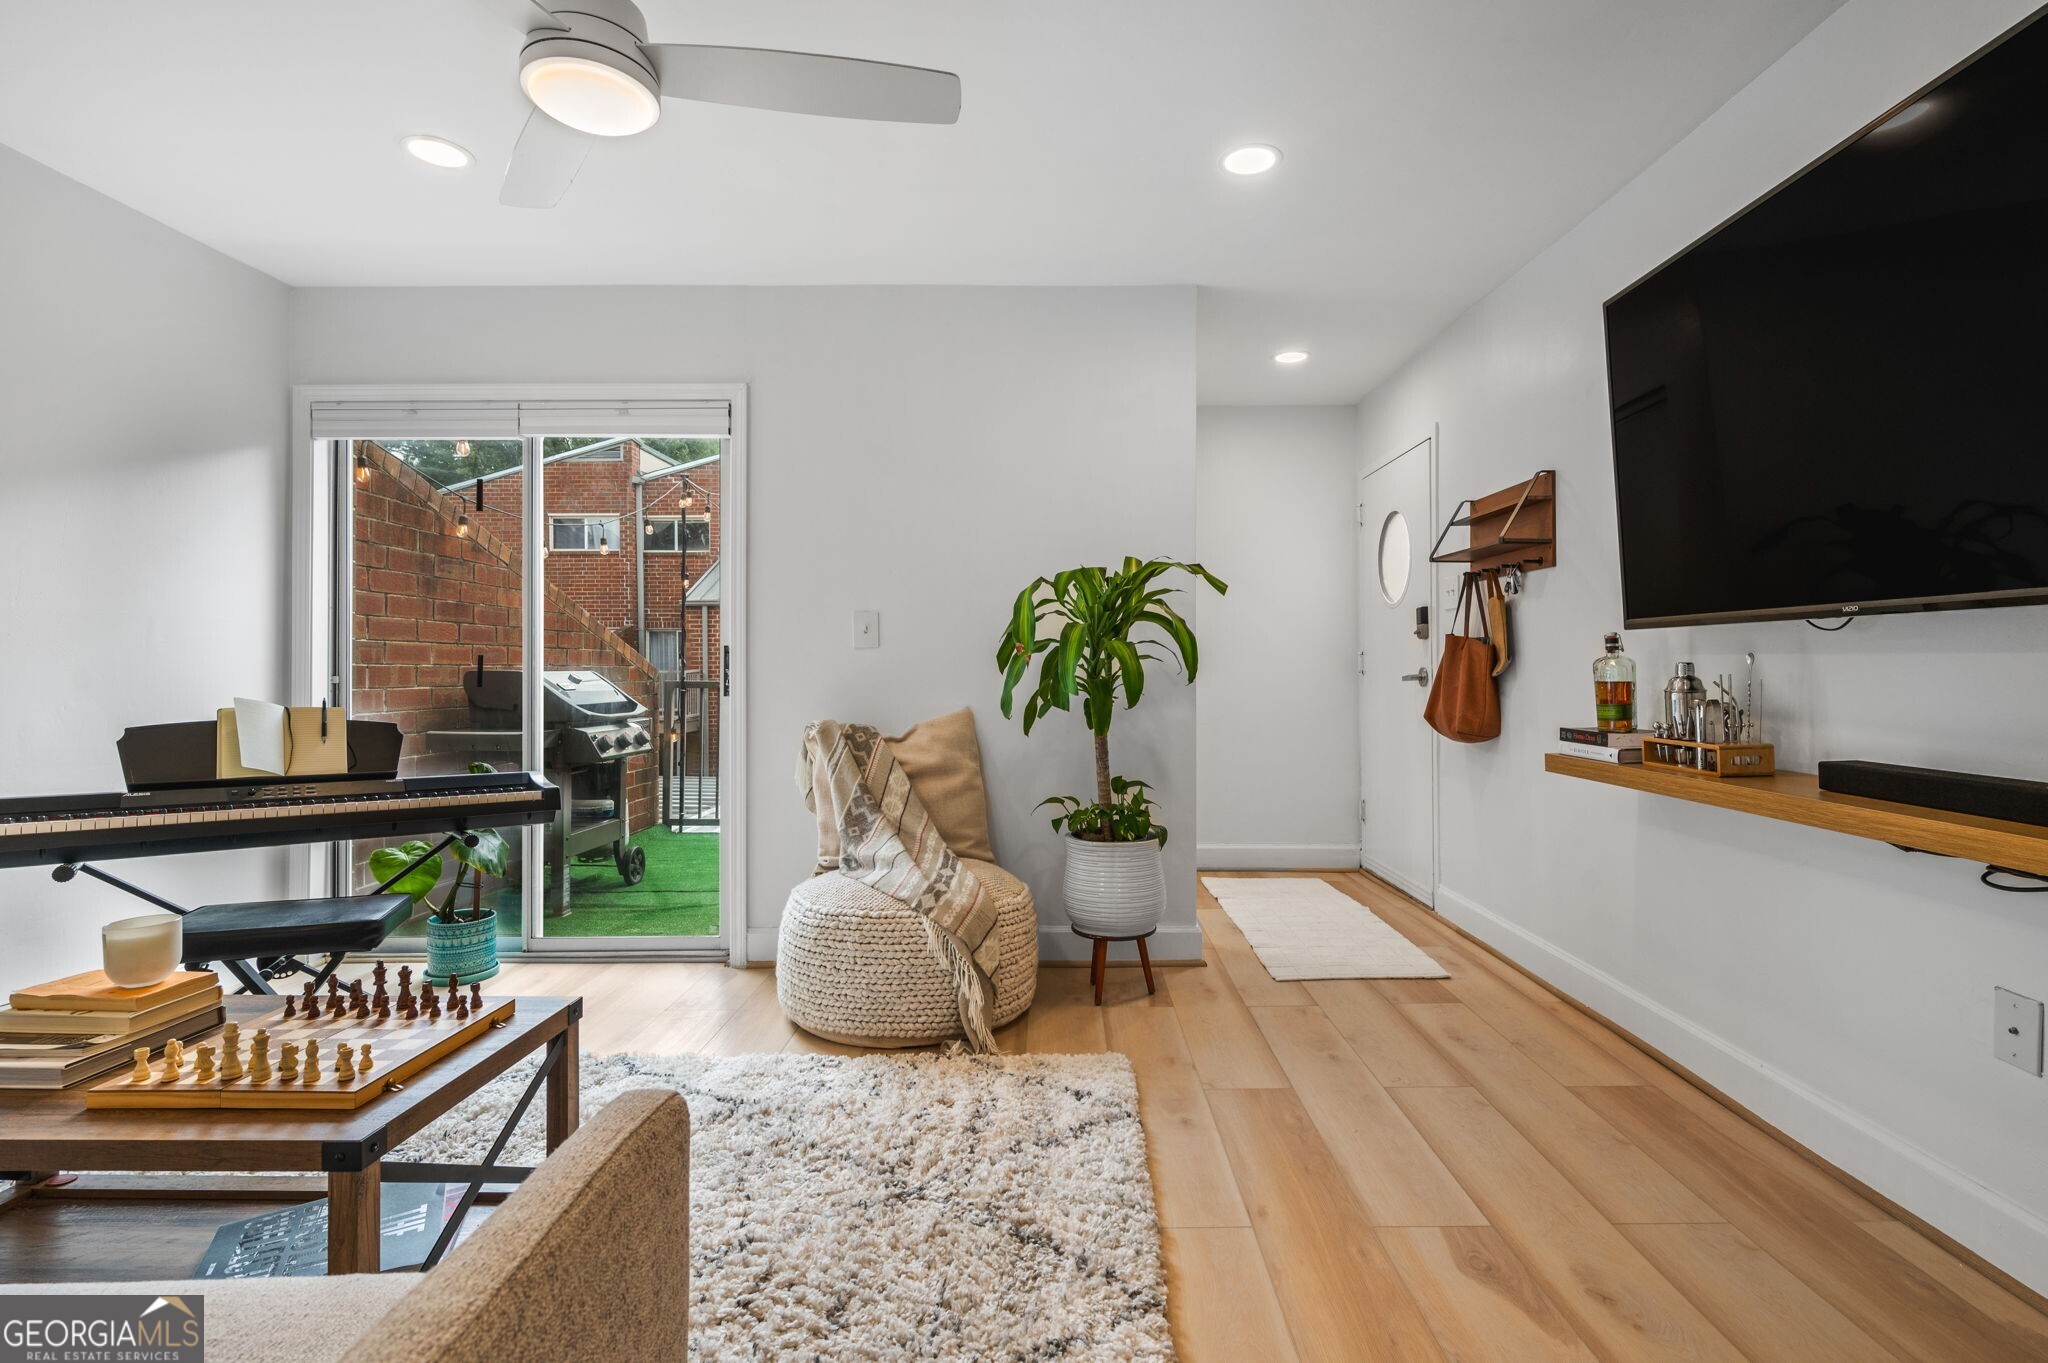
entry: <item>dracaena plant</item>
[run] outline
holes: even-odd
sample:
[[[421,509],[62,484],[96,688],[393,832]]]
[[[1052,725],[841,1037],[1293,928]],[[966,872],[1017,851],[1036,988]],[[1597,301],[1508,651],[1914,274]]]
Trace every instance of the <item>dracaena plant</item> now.
[[[1177,665],[1187,683],[1195,679],[1200,661],[1195,634],[1171,602],[1183,589],[1159,584],[1171,572],[1185,572],[1224,594],[1228,586],[1199,564],[1126,557],[1119,569],[1083,566],[1036,579],[1019,593],[997,651],[997,665],[1004,675],[1001,709],[1011,717],[1016,693],[1037,660],[1037,673],[1023,702],[1022,725],[1027,734],[1048,711],[1071,711],[1077,702],[1094,742],[1096,800],[1092,806],[1066,795],[1043,801],[1063,807],[1054,827],[1097,841],[1164,841],[1165,831],[1152,822],[1143,784],[1112,777],[1108,740],[1115,710],[1137,706],[1145,691],[1148,664]]]

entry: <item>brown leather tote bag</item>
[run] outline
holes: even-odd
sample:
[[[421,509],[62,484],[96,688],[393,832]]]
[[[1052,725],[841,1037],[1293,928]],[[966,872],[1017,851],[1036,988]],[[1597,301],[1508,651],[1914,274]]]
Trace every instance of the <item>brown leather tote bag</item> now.
[[[1481,611],[1481,635],[1473,636],[1463,632],[1470,627],[1473,598],[1479,595],[1476,572],[1463,575],[1460,594],[1424,711],[1425,721],[1442,736],[1460,743],[1486,742],[1498,737],[1502,729],[1498,692],[1493,672],[1495,654]]]

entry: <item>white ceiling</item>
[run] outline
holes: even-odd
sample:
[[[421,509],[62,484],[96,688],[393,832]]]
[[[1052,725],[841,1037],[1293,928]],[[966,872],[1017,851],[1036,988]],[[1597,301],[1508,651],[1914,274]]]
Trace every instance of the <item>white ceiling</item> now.
[[[598,147],[563,205],[550,213],[499,207],[496,181],[527,109],[516,83],[520,0],[0,0],[0,141],[292,285],[670,283],[1200,284],[1202,401],[1211,403],[1348,402],[1672,144],[1832,10],[1840,0],[746,0],[641,0],[654,40],[788,47],[954,69],[964,77],[964,114],[953,128],[831,121],[670,101],[648,135]],[[396,139],[415,130],[448,136],[478,154],[476,170],[440,173],[408,159]],[[1277,172],[1249,181],[1222,174],[1216,158],[1242,141],[1271,141],[1287,153]],[[1308,364],[1279,369],[1269,357],[1288,346],[1312,352]]]

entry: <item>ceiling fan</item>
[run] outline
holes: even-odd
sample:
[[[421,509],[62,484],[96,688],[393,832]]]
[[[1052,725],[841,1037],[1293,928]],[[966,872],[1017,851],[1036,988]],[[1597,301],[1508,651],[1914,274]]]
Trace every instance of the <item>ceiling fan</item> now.
[[[534,106],[515,147],[499,194],[501,204],[551,209],[570,187],[597,137],[626,137],[644,131],[658,120],[663,97],[833,117],[938,124],[956,123],[961,100],[959,76],[939,70],[836,56],[743,47],[650,43],[643,16],[632,0],[508,0],[528,29],[520,66],[520,85]]]

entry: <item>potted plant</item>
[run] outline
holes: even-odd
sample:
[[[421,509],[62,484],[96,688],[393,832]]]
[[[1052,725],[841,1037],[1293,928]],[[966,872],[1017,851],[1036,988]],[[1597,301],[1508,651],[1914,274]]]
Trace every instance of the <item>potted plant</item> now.
[[[451,842],[447,850],[457,861],[454,877],[438,907],[429,902],[445,868],[442,855],[432,855],[395,883],[387,892],[408,894],[416,907],[428,904],[426,980],[434,984],[447,984],[452,977],[467,984],[492,978],[498,973],[496,913],[482,906],[481,893],[484,876],[504,876],[510,851],[507,842],[496,830],[484,829]],[[415,839],[400,846],[377,849],[369,856],[369,872],[380,884],[432,850],[433,843]],[[471,902],[466,910],[458,903],[466,882],[471,887]]]
[[[1001,708],[1010,717],[1015,692],[1039,657],[1037,676],[1023,705],[1022,724],[1026,734],[1050,710],[1070,711],[1077,700],[1094,742],[1096,789],[1092,804],[1070,795],[1055,795],[1040,803],[1060,808],[1051,823],[1066,841],[1065,904],[1069,918],[1080,932],[1100,937],[1135,937],[1152,932],[1164,907],[1165,887],[1161,853],[1168,831],[1155,821],[1147,783],[1111,773],[1108,739],[1115,709],[1136,707],[1144,693],[1147,663],[1178,663],[1187,683],[1194,682],[1199,660],[1195,634],[1169,601],[1182,589],[1156,585],[1170,571],[1186,572],[1224,594],[1228,586],[1200,565],[1162,559],[1125,558],[1120,569],[1081,567],[1033,580],[1019,595],[998,649],[997,664],[1004,674]]]

